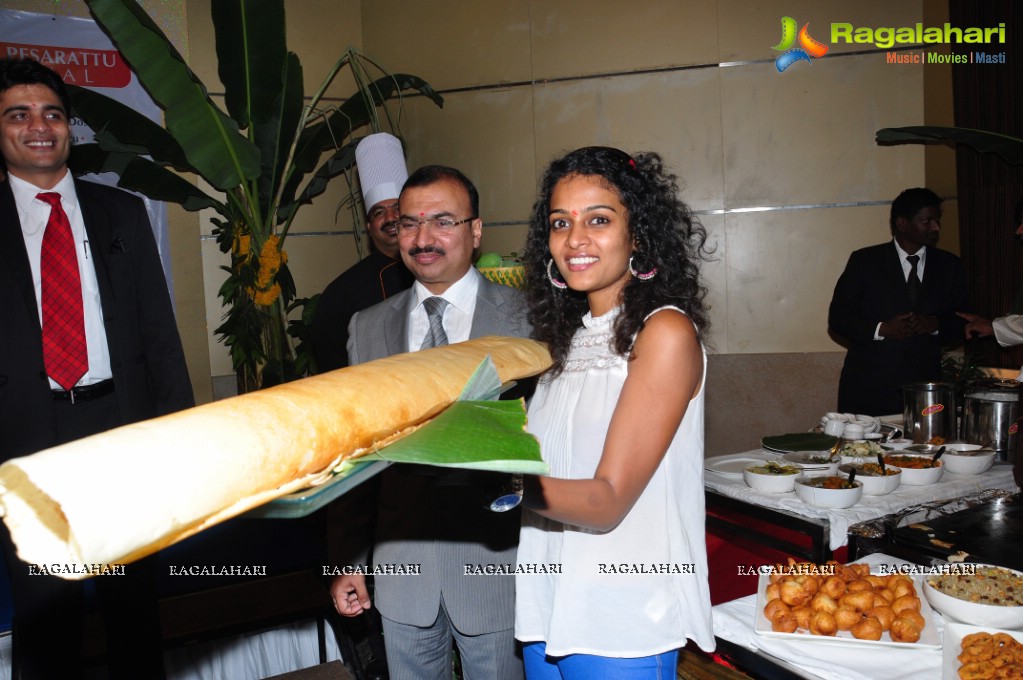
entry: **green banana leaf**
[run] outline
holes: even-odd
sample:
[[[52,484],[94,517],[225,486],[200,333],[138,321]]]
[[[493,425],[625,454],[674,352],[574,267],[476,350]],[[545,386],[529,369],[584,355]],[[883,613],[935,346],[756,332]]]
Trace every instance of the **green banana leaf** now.
[[[827,434],[811,432],[802,432],[762,437],[762,446],[766,449],[770,450],[790,452],[799,451],[826,451],[836,444],[837,438]]]
[[[86,0],[86,4],[101,27],[106,31],[152,97],[164,109],[167,129],[181,145],[191,166],[219,191],[227,191],[259,176],[260,169],[258,149],[239,133],[237,123],[215,106],[204,87],[160,29],[137,4],[136,0]]]
[[[932,143],[949,142],[965,145],[981,153],[994,153],[1011,165],[1023,165],[1023,139],[999,133],[967,128],[932,126],[910,126],[895,128],[884,128],[877,131],[876,140],[878,144],[923,143]]]
[[[100,127],[94,129],[95,133],[108,132],[122,145],[138,147],[136,153],[148,154],[158,164],[171,166],[180,171],[194,172],[178,142],[160,125],[134,109],[118,101],[89,89],[74,85],[67,84],[73,114],[87,121],[101,121]],[[125,150],[111,147],[109,151],[121,151]]]
[[[364,136],[352,139],[329,157],[309,180],[299,197],[290,203],[281,205],[278,211],[278,221],[283,222],[288,218],[302,205],[312,203],[312,199],[325,191],[330,180],[355,166],[355,149]]]
[[[280,206],[287,206],[294,202],[297,191],[306,174],[313,172],[323,152],[338,148],[339,143],[354,131],[370,122],[371,116],[363,96],[357,95],[349,98],[333,112],[327,115],[324,121],[304,127],[299,136],[293,160],[294,172],[286,183],[282,192]],[[367,88],[373,95],[374,105],[378,105],[398,93],[413,89],[434,101],[439,107],[443,107],[443,98],[427,82],[416,76],[408,74],[395,74],[382,77],[369,84]]]
[[[283,70],[287,53],[285,34],[285,13],[283,0],[217,0],[211,4],[211,13],[215,31],[218,74],[225,89],[225,103],[229,114],[241,128],[249,128],[251,123],[267,121],[274,113],[276,103],[284,83]]]
[[[222,212],[224,207],[192,184],[173,172],[136,154],[112,151],[101,148],[98,143],[74,145],[68,164],[72,174],[79,176],[83,174],[113,172],[119,176],[118,186],[145,195],[151,199],[179,203],[187,210],[195,211],[207,208],[213,208]]]
[[[505,401],[457,401],[422,428],[379,451],[359,458],[356,462],[375,460],[492,471],[537,474],[546,474],[550,470],[541,457],[539,443],[534,436],[525,431],[526,420],[524,403],[521,399]]]
[[[282,75],[284,82],[283,89],[274,104],[274,108],[265,120],[252,122],[253,139],[260,151],[262,172],[257,184],[260,203],[261,214],[270,216],[274,199],[285,179],[291,148],[300,129],[305,104],[303,90],[303,70],[296,54],[288,52]],[[284,221],[279,217],[278,222]]]

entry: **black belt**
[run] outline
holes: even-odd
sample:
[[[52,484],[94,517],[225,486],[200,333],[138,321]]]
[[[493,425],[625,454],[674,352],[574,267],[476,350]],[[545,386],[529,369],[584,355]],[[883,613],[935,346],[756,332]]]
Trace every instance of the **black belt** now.
[[[94,399],[110,394],[114,391],[114,382],[111,378],[103,381],[89,385],[75,387],[70,390],[52,390],[53,399],[63,401],[71,401],[73,404],[79,401]]]

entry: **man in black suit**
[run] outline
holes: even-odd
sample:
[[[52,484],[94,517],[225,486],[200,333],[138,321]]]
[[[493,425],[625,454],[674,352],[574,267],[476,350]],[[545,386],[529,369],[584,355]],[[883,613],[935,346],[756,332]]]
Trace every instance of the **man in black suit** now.
[[[75,180],[67,169],[72,137],[68,121],[69,102],[64,84],[53,71],[30,59],[0,59],[0,149],[6,178],[0,184],[0,287],[8,293],[8,303],[0,314],[0,462],[133,422],[193,406],[193,397],[171,303],[151,227],[142,201],[117,189]],[[15,677],[44,679],[80,677],[82,601],[81,582],[28,574],[28,566],[18,559],[5,527],[0,536],[11,577],[15,609],[13,639]],[[98,576],[96,584],[106,619],[108,658],[112,677],[163,678],[160,633],[152,578],[144,566],[127,565],[124,576]],[[47,239],[64,238],[65,275],[74,277],[59,300],[54,299]],[[55,319],[61,319],[66,335],[54,336]],[[61,368],[56,355],[75,356]]]
[[[913,188],[902,192],[892,203],[889,224],[894,241],[854,251],[836,285],[829,311],[829,329],[848,349],[839,384],[838,407],[839,411],[878,415],[901,413],[903,408],[902,386],[910,383],[940,379],[942,347],[962,342],[963,322],[954,313],[966,306],[966,292],[963,270],[959,257],[935,247],[940,235],[941,198],[927,188]]]
[[[363,139],[356,148],[356,160],[363,200],[367,212],[366,227],[371,249],[369,255],[345,271],[329,284],[320,297],[311,327],[313,348],[318,372],[322,373],[349,366],[349,359],[346,347],[348,340],[348,325],[353,315],[411,287],[415,279],[401,260],[398,242],[398,195],[408,175],[400,140],[389,133],[376,133]]]

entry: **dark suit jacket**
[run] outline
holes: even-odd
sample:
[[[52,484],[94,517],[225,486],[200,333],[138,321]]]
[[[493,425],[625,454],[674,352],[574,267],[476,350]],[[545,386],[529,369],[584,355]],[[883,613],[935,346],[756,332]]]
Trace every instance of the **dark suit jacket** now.
[[[954,312],[966,310],[966,293],[964,273],[959,258],[945,251],[929,247],[916,310],[921,315],[938,317],[939,331],[936,335],[917,335],[901,341],[889,339],[878,341],[873,339],[878,324],[911,310],[906,282],[895,246],[889,242],[853,252],[836,285],[829,311],[829,328],[848,348],[839,386],[838,410],[875,415],[901,413],[903,409],[901,386],[909,383],[939,380],[942,347],[962,344],[964,322]]]
[[[118,189],[78,180],[74,181],[98,281],[118,407],[124,424],[149,418],[193,406],[193,396],[172,307],[150,223],[141,200]],[[55,442],[54,402],[44,366],[38,307],[17,209],[9,183],[0,181],[0,290],[5,291],[7,302],[0,312],[0,461],[53,446]]]
[[[319,373],[335,370],[349,365],[347,350],[348,326],[353,315],[357,312],[368,308],[410,287],[414,281],[414,277],[400,260],[395,260],[373,249],[368,256],[348,269],[329,284],[320,297],[311,328],[313,348]]]
[[[421,564],[421,576],[376,576],[375,604],[384,617],[409,625],[426,626],[434,622],[442,594],[449,617],[460,633],[474,635],[512,629],[514,622],[514,576],[465,576],[464,565],[515,564],[520,518],[519,510],[496,514],[484,508],[482,486],[501,478],[494,473],[437,473],[436,468],[419,469],[415,466],[395,465],[382,472],[375,535],[374,562],[378,564]],[[350,326],[349,353],[352,365],[408,351],[407,322],[414,291],[408,290],[354,316]],[[531,330],[526,318],[525,298],[520,291],[480,279],[470,338],[494,335],[529,337]],[[353,550],[368,543],[373,533],[366,525],[348,527],[349,563],[364,563],[367,551]]]

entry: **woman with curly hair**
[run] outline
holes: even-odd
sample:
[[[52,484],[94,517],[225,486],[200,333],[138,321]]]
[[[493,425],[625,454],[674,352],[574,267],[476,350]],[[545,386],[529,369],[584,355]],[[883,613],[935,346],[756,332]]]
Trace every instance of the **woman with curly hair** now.
[[[656,153],[629,154],[609,147],[588,147],[571,152],[551,164],[542,179],[524,254],[529,315],[537,338],[549,344],[555,365],[542,377],[529,409],[529,428],[539,439],[551,476],[527,478],[516,587],[516,637],[523,642],[527,678],[674,678],[679,650],[690,637],[706,650],[713,648],[704,530],[703,431],[705,356],[701,339],[707,327],[698,264],[705,256],[706,233],[679,198],[677,184]]]

